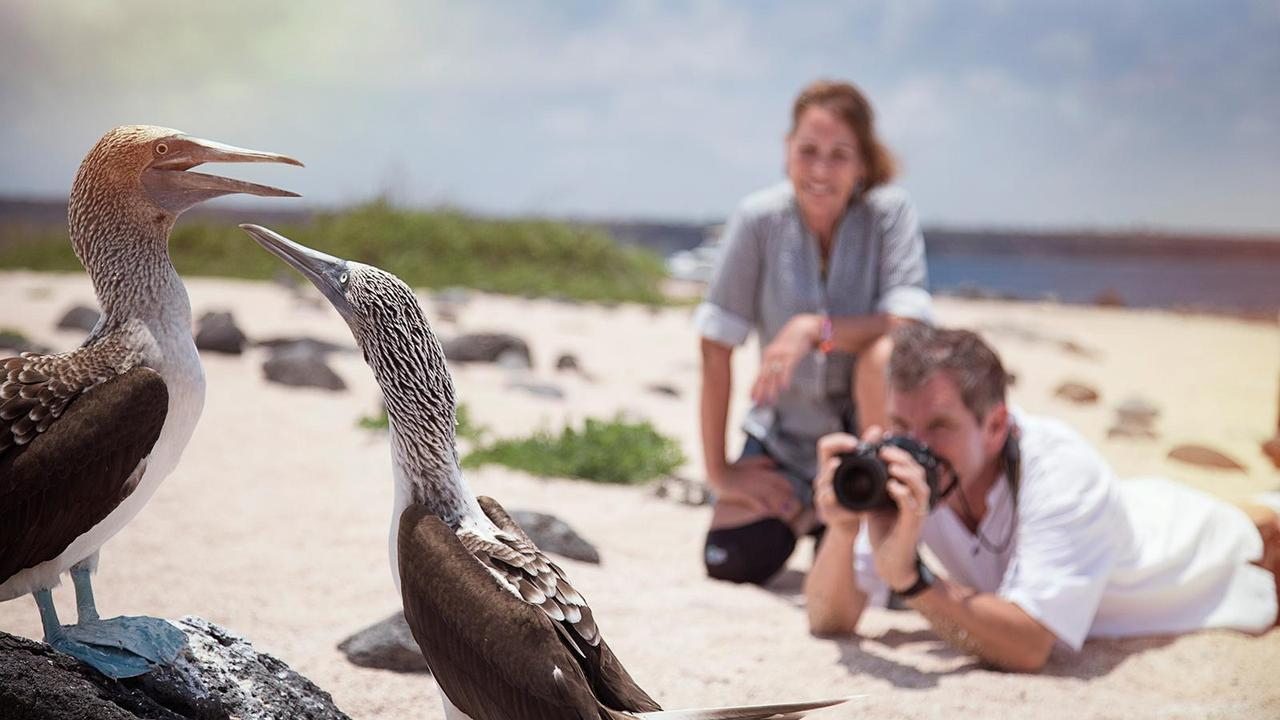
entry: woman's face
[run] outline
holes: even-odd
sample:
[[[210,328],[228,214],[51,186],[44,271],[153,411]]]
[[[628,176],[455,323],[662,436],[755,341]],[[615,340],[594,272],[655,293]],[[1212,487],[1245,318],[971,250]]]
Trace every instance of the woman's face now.
[[[811,105],[802,112],[795,130],[787,139],[787,174],[793,185],[797,199],[803,212],[810,221],[833,222],[843,214],[855,190],[864,177],[865,168],[856,136],[851,128],[833,112],[821,106]]]

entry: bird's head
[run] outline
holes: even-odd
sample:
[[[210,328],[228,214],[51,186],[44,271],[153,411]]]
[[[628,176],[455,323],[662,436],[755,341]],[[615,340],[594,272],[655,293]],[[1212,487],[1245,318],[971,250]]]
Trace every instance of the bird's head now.
[[[266,249],[293,267],[317,287],[346,321],[366,357],[377,372],[385,353],[403,353],[400,357],[408,357],[419,347],[438,351],[438,345],[413,291],[395,275],[375,267],[329,255],[294,242],[267,228],[242,223],[241,228]],[[438,357],[441,367],[428,369],[438,371],[443,370],[443,354]]]
[[[80,207],[99,206],[113,199],[122,204],[125,212],[136,213],[142,219],[160,222],[170,222],[190,207],[216,197],[236,193],[277,197],[298,197],[296,193],[268,186],[190,171],[201,164],[219,162],[268,162],[302,166],[301,162],[283,155],[240,148],[190,136],[180,131],[162,127],[135,125],[118,127],[106,133],[83,160],[74,182],[71,199],[73,213]]]

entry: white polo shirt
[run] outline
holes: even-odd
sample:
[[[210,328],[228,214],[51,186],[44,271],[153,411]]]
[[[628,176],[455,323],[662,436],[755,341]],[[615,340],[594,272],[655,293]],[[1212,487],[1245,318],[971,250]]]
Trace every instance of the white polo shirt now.
[[[1008,482],[1002,477],[990,491],[979,533],[997,547],[1010,538],[1002,553],[988,550],[949,507],[939,505],[925,521],[921,538],[953,581],[1010,600],[1053,632],[1062,643],[1078,651],[1086,638],[1179,633],[1204,628],[1229,628],[1261,633],[1272,625],[1277,615],[1275,584],[1270,572],[1249,563],[1262,558],[1262,541],[1252,521],[1237,507],[1183,485],[1155,477],[1118,482],[1109,466],[1087,442],[1063,422],[1012,412],[1021,432],[1022,477],[1015,509]],[[857,538],[855,567],[859,584],[874,605],[885,605],[889,589],[875,574],[865,527]]]

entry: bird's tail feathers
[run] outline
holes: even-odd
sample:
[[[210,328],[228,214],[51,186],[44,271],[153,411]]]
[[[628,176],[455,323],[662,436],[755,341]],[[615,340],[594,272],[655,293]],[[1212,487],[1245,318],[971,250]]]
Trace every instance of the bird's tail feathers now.
[[[685,710],[663,711],[638,713],[637,717],[647,720],[796,720],[803,717],[810,711],[837,705],[865,696],[858,695],[808,702]]]

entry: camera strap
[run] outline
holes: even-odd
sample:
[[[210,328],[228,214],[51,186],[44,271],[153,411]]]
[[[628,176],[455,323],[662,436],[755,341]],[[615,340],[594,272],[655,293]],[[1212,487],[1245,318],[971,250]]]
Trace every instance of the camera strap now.
[[[1017,524],[1017,504],[1021,473],[1020,430],[1012,422],[1001,452],[1001,456],[1005,475],[1010,487],[1011,509],[1012,516],[1007,534],[999,543],[995,543],[986,537],[969,505],[963,492],[960,493],[961,507],[967,518],[976,528],[976,537],[981,548],[998,555],[1006,551],[1009,547],[1016,532]],[[958,484],[958,479],[953,472],[953,483],[948,492]],[[993,508],[988,508],[986,512],[991,512]]]

